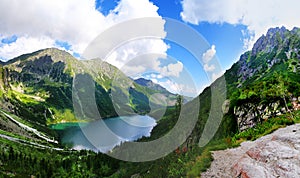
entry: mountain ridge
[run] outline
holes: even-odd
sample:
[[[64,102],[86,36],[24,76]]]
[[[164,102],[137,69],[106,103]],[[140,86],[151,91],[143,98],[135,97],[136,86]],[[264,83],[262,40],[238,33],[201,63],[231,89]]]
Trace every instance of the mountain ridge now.
[[[164,157],[154,161],[142,163],[127,163],[109,165],[101,168],[101,170],[114,169],[106,176],[121,177],[147,177],[151,176],[160,177],[199,177],[202,171],[208,168],[212,159],[209,151],[229,148],[235,146],[245,140],[256,139],[264,134],[268,134],[280,127],[300,122],[300,38],[299,29],[288,30],[284,28],[275,28],[270,30],[255,43],[253,49],[242,54],[238,61],[219,78],[208,87],[196,98],[186,104],[173,107],[168,107],[164,116],[152,130],[150,138],[144,138],[140,141],[154,140],[167,135],[172,128],[178,128],[177,123],[181,110],[185,111],[185,122],[190,122],[190,118],[198,116],[196,125],[186,136],[178,130],[178,138],[188,138],[173,151]],[[5,93],[1,95],[6,107],[23,118],[42,118],[46,116],[51,119],[52,112],[55,118],[72,116],[72,110],[64,110],[64,108],[70,108],[69,103],[59,99],[55,100],[49,100],[48,93],[69,100],[70,84],[63,81],[69,81],[71,74],[64,78],[62,69],[59,64],[50,76],[54,77],[52,81],[43,79],[41,85],[29,85],[35,80],[28,80],[28,76],[34,71],[43,72],[48,71],[47,65],[37,69],[31,67],[25,68],[23,72],[5,68],[1,68],[0,83]],[[129,110],[131,104],[139,103],[135,109],[139,110],[146,109],[143,98],[151,96],[153,91],[131,82],[130,89],[130,95],[125,95],[131,99],[127,106]],[[96,95],[98,99],[98,107],[105,107],[113,103],[101,102],[100,96],[109,95],[111,81],[107,81],[105,85],[98,82]],[[199,147],[199,142],[206,130],[214,129],[218,129],[206,146]],[[75,159],[74,168],[78,163],[85,166],[86,170],[93,170],[86,163],[88,159],[84,156],[94,154],[83,152],[75,152],[77,158],[80,153],[83,159]],[[55,102],[63,108],[52,108],[37,104],[37,100],[32,98],[32,93],[50,103]],[[78,73],[92,80],[105,80],[104,76],[97,75],[96,70],[85,76],[84,68]],[[50,156],[46,158],[57,166],[56,162],[61,164],[60,159],[56,160]],[[222,116],[220,123],[216,122],[217,117],[210,118],[214,113]],[[105,156],[105,161],[111,163],[113,159]],[[94,61],[88,61],[88,66],[94,66]],[[42,87],[50,87],[49,93],[45,91]],[[73,153],[65,153],[69,156],[63,158],[68,159]],[[4,156],[13,154],[4,151]],[[11,84],[11,76],[16,82]],[[133,82],[132,79],[127,78],[124,80]],[[260,156],[253,152],[251,156]],[[212,97],[217,101],[213,104]],[[221,87],[226,85],[226,91]],[[57,75],[60,79],[55,81]],[[26,82],[21,85],[19,81]],[[205,125],[212,126],[207,129]],[[276,141],[277,137],[270,140]],[[237,168],[237,173],[242,172]],[[224,93],[228,94],[223,98]],[[0,114],[0,119],[4,116]],[[237,162],[233,160],[229,163]],[[106,72],[114,71],[112,69]],[[196,104],[200,105],[199,109]],[[116,91],[124,91],[116,89]]]
[[[79,60],[75,58],[70,54],[65,51],[54,48],[48,48],[31,53],[22,55],[6,62],[1,67],[1,80],[0,84],[2,100],[2,107],[20,116],[25,115],[29,115],[37,120],[42,118],[46,119],[48,123],[59,122],[66,122],[65,115],[69,116],[68,121],[76,121],[73,108],[74,101],[72,101],[72,90],[74,77],[87,77],[95,83],[95,98],[97,106],[100,111],[103,118],[117,116],[114,107],[122,108],[124,114],[137,113],[144,114],[150,112],[150,103],[157,108],[160,106],[159,100],[148,100],[152,95],[158,92],[165,95],[165,93],[142,86],[134,82],[118,69],[110,64],[106,62],[97,59],[91,60]],[[118,105],[113,105],[111,96],[112,92],[116,92],[116,90],[120,90],[122,97],[118,97]],[[114,81],[117,74],[120,81],[121,79],[128,88],[129,92],[123,89],[123,84]],[[169,107],[176,100],[175,96],[164,96],[168,99],[173,102],[168,103]],[[4,106],[9,104],[10,108]]]
[[[139,84],[143,86],[145,86],[155,90],[158,90],[163,92],[167,92],[171,94],[174,94],[166,90],[167,89],[158,84],[153,82],[153,81],[145,79],[146,78],[137,78],[139,79],[135,79],[134,81]]]

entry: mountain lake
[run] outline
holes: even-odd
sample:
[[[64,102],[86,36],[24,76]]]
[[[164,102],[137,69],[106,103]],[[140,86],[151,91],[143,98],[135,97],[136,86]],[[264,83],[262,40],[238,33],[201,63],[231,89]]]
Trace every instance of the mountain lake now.
[[[79,150],[85,149],[90,150],[97,152],[99,151],[104,153],[112,150],[115,146],[119,145],[123,142],[135,141],[140,138],[144,137],[149,137],[153,128],[156,124],[156,120],[149,116],[137,115],[132,116],[123,116],[99,120],[86,123],[62,123],[50,125],[50,128],[57,131],[60,135],[62,144],[71,145],[72,149]]]

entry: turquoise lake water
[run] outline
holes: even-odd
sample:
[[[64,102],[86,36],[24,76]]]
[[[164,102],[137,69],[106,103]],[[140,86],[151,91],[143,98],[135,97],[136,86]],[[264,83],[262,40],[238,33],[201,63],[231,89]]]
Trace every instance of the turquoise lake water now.
[[[72,148],[77,150],[86,149],[90,150],[103,152],[107,152],[111,150],[116,146],[123,142],[134,141],[144,136],[149,137],[153,128],[156,124],[156,120],[149,116],[136,115],[134,116],[124,116],[106,119],[103,119],[87,123],[65,123],[57,124],[50,126],[53,129],[58,130],[62,132],[62,136],[61,140],[63,143],[72,145]]]

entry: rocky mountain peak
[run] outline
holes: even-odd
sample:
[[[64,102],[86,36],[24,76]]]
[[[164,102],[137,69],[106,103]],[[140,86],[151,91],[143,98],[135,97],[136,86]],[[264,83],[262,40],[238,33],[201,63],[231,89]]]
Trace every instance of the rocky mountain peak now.
[[[296,27],[291,30],[286,29],[285,27],[277,27],[275,28],[270,28],[265,35],[262,35],[253,46],[252,50],[245,53],[241,56],[238,62],[239,69],[238,70],[239,81],[242,83],[253,76],[262,75],[276,64],[285,63],[291,68],[293,72],[300,72],[300,30]]]
[[[296,89],[298,85],[298,81],[300,73],[300,29],[296,28],[289,30],[284,27],[270,28],[267,33],[259,38],[251,51],[248,51],[241,55],[240,59],[229,71],[226,75],[228,80],[232,80],[234,77],[234,86],[238,88],[236,95],[237,96],[231,97],[240,101],[234,108],[234,113],[238,123],[238,127],[240,131],[245,130],[254,126],[258,123],[273,117],[279,116],[289,111],[297,111],[300,100],[294,99],[299,97],[299,93]],[[284,88],[284,92],[278,92],[280,87]],[[285,102],[294,104],[289,106]]]
[[[267,35],[265,36],[272,36],[276,34],[277,33],[281,34],[281,35],[288,31],[284,26],[280,27],[277,27],[268,29]]]
[[[36,58],[42,57],[45,56],[51,56],[51,59],[55,62],[62,62],[67,63],[71,61],[73,61],[71,62],[77,61],[72,55],[67,52],[66,51],[55,48],[49,48],[41,50],[40,50],[38,54],[37,53]]]
[[[271,28],[267,31],[266,35],[262,35],[257,41],[254,45],[252,51],[252,55],[254,56],[258,54],[260,52],[265,51],[269,52],[275,48],[278,47],[282,39],[284,39],[289,32],[290,31],[283,26],[281,28],[277,27],[275,28]]]
[[[44,58],[45,59],[51,58],[51,61],[54,62],[60,62],[67,63],[71,61],[76,61],[76,59],[70,54],[63,50],[62,50],[55,48],[46,48],[32,53],[21,55],[2,64],[5,65],[9,65],[14,64],[12,65],[23,63],[30,61],[40,60],[43,61],[42,59]]]

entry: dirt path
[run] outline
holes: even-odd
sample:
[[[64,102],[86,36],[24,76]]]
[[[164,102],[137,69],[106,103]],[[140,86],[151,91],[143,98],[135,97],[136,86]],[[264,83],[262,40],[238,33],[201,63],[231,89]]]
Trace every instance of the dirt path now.
[[[210,168],[205,172],[201,174],[201,177],[229,178],[236,177],[296,177],[300,177],[300,124],[299,124],[280,129],[269,135],[260,138],[254,141],[243,142],[240,147],[236,148],[213,152],[214,161],[212,163]]]
[[[13,122],[15,123],[22,128],[28,131],[33,133],[38,136],[38,137],[47,141],[47,142],[56,143],[56,144],[59,142],[55,141],[57,140],[51,139],[44,134],[35,129],[28,126],[24,124],[19,122],[6,113],[2,111],[1,111],[5,116]]]
[[[65,149],[60,148],[56,148],[47,146],[32,142],[17,138],[8,136],[6,135],[0,134],[0,138],[2,138],[15,142],[26,145],[34,146],[36,147],[45,149],[45,148],[59,151],[63,151]]]

